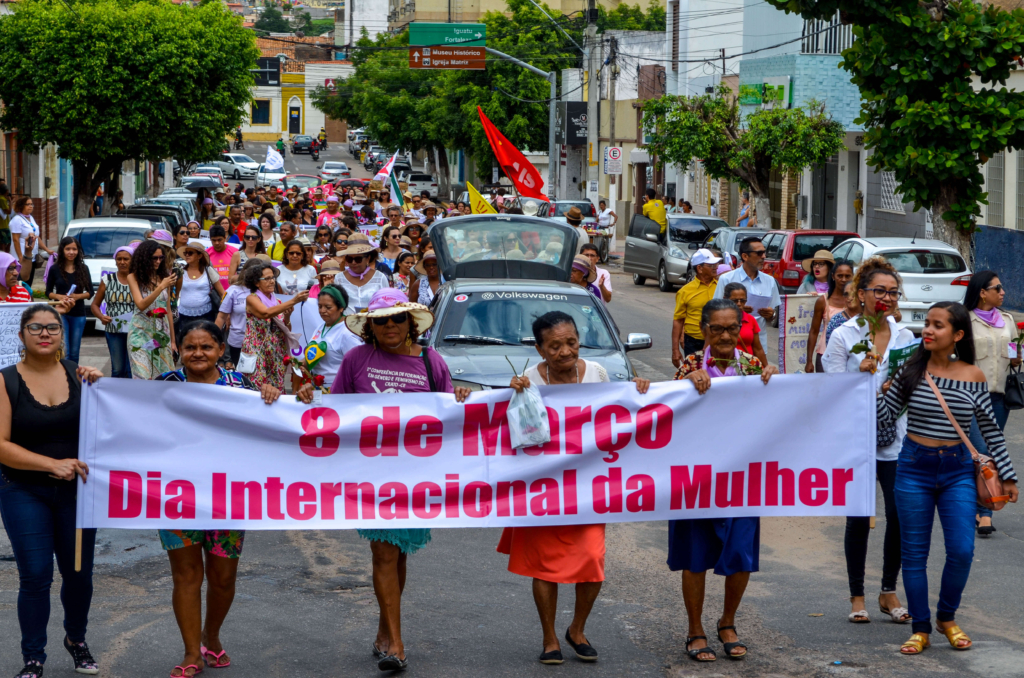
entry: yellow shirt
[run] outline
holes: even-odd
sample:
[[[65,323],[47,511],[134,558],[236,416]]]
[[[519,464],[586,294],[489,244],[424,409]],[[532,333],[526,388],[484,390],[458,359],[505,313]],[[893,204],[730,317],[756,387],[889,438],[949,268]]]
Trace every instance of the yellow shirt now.
[[[272,260],[280,262],[283,262],[284,253],[287,245],[278,239],[272,246],[268,253]]]
[[[667,228],[667,213],[663,203],[659,200],[648,200],[643,206],[642,211],[642,215],[660,224],[661,228],[661,233],[665,233]]]
[[[684,333],[696,339],[702,339],[703,335],[700,326],[700,321],[702,310],[705,304],[713,298],[717,284],[717,279],[706,284],[696,278],[679,289],[676,295],[676,307],[674,315],[674,320],[684,320]]]

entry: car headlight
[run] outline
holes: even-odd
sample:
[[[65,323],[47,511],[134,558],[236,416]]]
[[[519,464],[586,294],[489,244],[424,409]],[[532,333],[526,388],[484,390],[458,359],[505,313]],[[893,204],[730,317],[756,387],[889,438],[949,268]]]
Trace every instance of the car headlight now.
[[[678,248],[674,247],[670,247],[668,252],[669,256],[679,259],[685,259],[687,258],[683,252],[683,251]]]
[[[477,383],[466,381],[453,379],[452,382],[453,387],[463,387],[468,388],[473,391],[490,390],[490,387],[486,387],[483,385]]]

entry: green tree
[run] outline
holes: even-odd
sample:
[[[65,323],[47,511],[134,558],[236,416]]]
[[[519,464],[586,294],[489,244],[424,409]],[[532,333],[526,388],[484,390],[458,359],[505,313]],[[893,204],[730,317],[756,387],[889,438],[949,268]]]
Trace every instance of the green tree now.
[[[283,16],[282,12],[275,7],[270,6],[265,8],[261,14],[259,19],[254,23],[254,29],[260,31],[280,33],[291,33],[293,29],[291,25]]]
[[[186,162],[210,159],[223,148],[225,135],[243,121],[245,109],[252,99],[253,69],[259,54],[253,33],[242,28],[241,19],[216,2],[194,7],[163,2],[127,2],[108,0],[74,3],[74,15],[64,5],[36,0],[24,0],[13,7],[13,14],[0,18],[0,99],[4,101],[0,122],[3,129],[16,130],[20,145],[57,144],[61,156],[73,162],[77,217],[85,217],[99,181],[116,186],[123,161],[134,159],[156,161],[176,156]]]
[[[759,227],[770,228],[770,212],[768,201],[771,171],[796,172],[808,166],[822,163],[843,147],[844,128],[826,114],[823,105],[813,102],[805,108],[759,110],[742,120],[737,102],[730,96],[728,87],[721,86],[716,93],[690,97],[667,95],[644,104],[642,126],[650,141],[644,145],[658,161],[685,167],[694,159],[701,159],[706,172],[713,178],[736,181],[749,188],[755,204]]]
[[[767,0],[777,8],[809,18],[829,18],[840,12],[844,23],[852,24],[856,40],[843,54],[842,66],[860,89],[862,99],[861,116],[856,120],[866,128],[865,146],[873,151],[867,162],[879,170],[893,171],[903,199],[920,208],[931,208],[936,235],[969,257],[980,204],[988,204],[980,166],[1001,150],[1024,146],[1024,93],[1004,88],[1010,72],[1018,67],[1017,58],[1024,53],[1024,9],[1010,12],[971,0]]]

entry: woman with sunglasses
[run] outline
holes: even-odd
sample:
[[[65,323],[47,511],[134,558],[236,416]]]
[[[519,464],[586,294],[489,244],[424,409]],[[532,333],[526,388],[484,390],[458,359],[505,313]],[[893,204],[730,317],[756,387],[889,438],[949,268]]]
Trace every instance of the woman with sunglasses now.
[[[17,603],[24,666],[18,678],[42,678],[45,661],[54,559],[62,577],[60,598],[64,613],[62,646],[72,657],[76,672],[96,675],[100,670],[85,641],[93,589],[92,576],[96,529],[82,529],[80,569],[75,569],[77,477],[87,481],[90,467],[78,459],[82,381],[93,382],[103,374],[92,367],[82,367],[62,358],[61,348],[63,333],[60,313],[43,303],[30,306],[21,314],[19,338],[24,347],[20,361],[0,371],[0,512],[16,560],[20,582]]]
[[[280,275],[279,284],[284,294],[294,294],[301,290],[307,289],[309,282],[316,280],[316,268],[311,265],[309,253],[307,249],[308,241],[303,235],[291,240],[285,248],[283,257],[284,265],[279,269]]]
[[[209,256],[202,241],[197,239],[191,241],[177,252],[187,264],[178,278],[175,288],[178,296],[177,317],[175,324],[175,336],[181,336],[183,328],[192,322],[200,320],[212,321],[216,319],[218,310],[225,293],[220,277],[210,263]]]
[[[326,255],[330,253],[331,239],[333,235],[330,226],[326,225],[317,226],[314,237],[314,253],[317,255]]]
[[[173,250],[176,251],[181,247],[186,246],[190,237],[188,225],[184,227],[180,227],[174,232]],[[194,237],[198,238],[198,234]],[[196,222],[189,222],[190,224]]]
[[[329,256],[335,260],[340,266],[344,266],[344,252],[348,245],[349,238],[354,231],[344,227],[339,227],[334,231],[329,251]]]
[[[229,265],[229,279],[231,285],[237,284],[239,279],[240,270],[248,260],[258,254],[265,254],[266,251],[262,234],[259,226],[249,225],[244,229],[242,248],[233,254],[232,258]]]
[[[402,236],[399,226],[390,225],[385,227],[380,242],[381,246],[379,259],[394,273],[396,269],[396,258],[404,251],[400,244]]]
[[[128,282],[135,308],[128,332],[128,346],[133,378],[153,380],[158,375],[173,369],[173,354],[176,350],[170,294],[170,290],[176,285],[177,275],[170,271],[162,246],[154,240],[146,240],[139,244],[133,255],[129,270]]]
[[[353,233],[349,238],[347,249],[343,253],[344,270],[335,279],[335,284],[343,288],[349,296],[349,306],[344,313],[348,315],[365,310],[374,294],[379,290],[391,287],[388,277],[376,268],[377,249],[371,246],[367,237],[361,233]]]
[[[441,278],[436,255],[432,252],[424,254],[422,260],[413,268],[418,277],[410,284],[409,296],[425,306],[429,307],[432,302],[437,291],[443,282]]]
[[[970,314],[975,350],[975,364],[984,372],[987,379],[992,408],[996,423],[1001,430],[1005,430],[1009,412],[1004,405],[1005,382],[1011,366],[1017,367],[1021,365],[1022,357],[1019,352],[1015,358],[1010,358],[1009,347],[1017,335],[1013,316],[1000,310],[1005,296],[1005,289],[998,276],[993,270],[974,273],[965,292],[964,305]],[[979,536],[987,537],[997,530],[992,523],[992,510],[979,503],[977,508],[976,529]],[[980,455],[989,455],[988,449],[975,417],[971,424],[969,439]]]

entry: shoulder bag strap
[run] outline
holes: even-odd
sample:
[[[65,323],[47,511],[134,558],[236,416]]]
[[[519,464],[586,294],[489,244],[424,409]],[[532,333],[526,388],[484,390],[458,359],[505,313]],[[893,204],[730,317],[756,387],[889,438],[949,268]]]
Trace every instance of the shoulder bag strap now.
[[[20,388],[20,379],[16,369],[16,364],[2,369],[0,372],[4,377],[5,387],[12,409],[12,416],[16,411]]]
[[[948,419],[955,429],[963,442],[971,453],[972,457],[975,461],[979,461],[979,454],[969,440],[956,420],[952,415],[945,400],[937,386],[929,374],[925,371],[925,376],[928,384],[935,395],[940,405]]]
[[[429,387],[431,392],[437,392],[437,388],[430,360],[428,356],[429,348],[423,346],[422,355]]]

